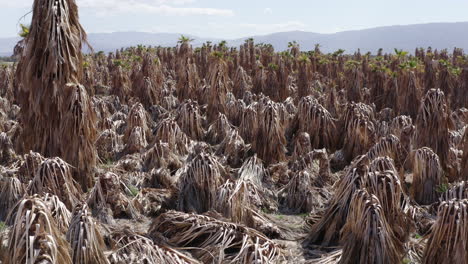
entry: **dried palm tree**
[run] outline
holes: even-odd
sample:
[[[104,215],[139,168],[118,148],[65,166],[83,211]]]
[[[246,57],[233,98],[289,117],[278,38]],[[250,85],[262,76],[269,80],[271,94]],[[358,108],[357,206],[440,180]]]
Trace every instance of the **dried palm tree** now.
[[[16,214],[14,214],[12,219],[7,219],[7,222],[13,223],[12,229],[8,241],[8,246],[10,249],[4,257],[4,263],[8,264],[19,263],[60,263],[69,264],[73,263],[70,256],[71,248],[57,227],[56,223],[44,202],[39,197],[27,197],[18,202]]]
[[[48,157],[62,156],[76,168],[75,179],[81,183],[83,189],[87,188],[91,181],[90,172],[95,162],[95,152],[92,146],[95,140],[95,133],[93,111],[85,89],[79,85],[67,85],[71,83],[79,83],[82,77],[83,69],[82,42],[86,42],[86,34],[79,22],[77,5],[74,0],[55,1],[51,0],[35,0],[33,6],[33,16],[30,30],[24,41],[25,45],[19,61],[16,74],[19,85],[18,101],[21,107],[21,119],[24,124],[22,136],[23,144],[23,151],[35,150]],[[64,142],[69,142],[65,146]]]
[[[177,115],[176,120],[183,132],[194,140],[203,140],[205,132],[202,125],[204,121],[201,113],[198,106],[198,103],[193,101],[189,99],[179,106],[177,111]]]
[[[368,159],[364,156],[360,156],[354,163],[336,185],[335,189],[335,193],[321,219],[311,227],[311,231],[305,242],[306,247],[316,244],[324,246],[336,245],[340,239],[340,233],[336,231],[339,230],[345,225],[349,210],[351,201],[355,192],[366,186],[368,174]]]
[[[156,129],[155,136],[155,140],[156,140],[168,143],[171,150],[175,151],[177,154],[184,155],[188,153],[188,149],[190,141],[186,134],[182,131],[177,122],[170,118],[168,118],[161,121],[158,125]]]
[[[100,176],[90,194],[86,203],[93,209],[93,215],[101,221],[105,223],[113,223],[113,218],[122,217],[137,219],[140,217],[140,213],[132,201],[124,195],[125,191],[128,187],[122,182],[116,174],[109,172]]]
[[[42,195],[48,193],[53,194],[59,197],[67,207],[70,210],[79,203],[82,198],[83,193],[72,177],[72,170],[71,166],[59,158],[54,158],[52,159],[47,159],[42,162],[37,172],[27,188],[27,192],[30,194],[38,194]]]
[[[181,252],[164,245],[157,245],[150,239],[142,235],[134,233],[130,230],[114,231],[110,236],[112,243],[112,252],[108,257],[110,264],[127,264],[150,263],[175,264],[198,264],[199,262],[191,257]]]
[[[437,187],[443,183],[443,172],[441,163],[437,154],[435,153],[429,148],[425,147],[414,151],[413,156],[413,179],[411,191],[411,194],[415,201],[424,205],[430,204],[437,201],[438,198]]]
[[[71,221],[70,227],[66,235],[67,239],[71,246],[73,263],[78,264],[92,263],[99,264],[105,264],[109,263],[103,252],[105,248],[104,242],[99,232],[86,204],[82,204],[75,207]]]
[[[415,148],[428,147],[432,149],[439,157],[442,165],[444,169],[449,166],[447,158],[449,154],[449,131],[450,127],[449,110],[447,106],[444,93],[438,89],[431,89],[426,94],[422,100],[416,121],[416,130],[414,136],[414,142]]]
[[[180,180],[179,185],[180,194],[178,204],[178,209],[182,211],[202,213],[209,210],[215,206],[217,193],[218,189],[224,181],[222,174],[222,166],[217,159],[213,155],[202,152],[196,155],[185,168]]]
[[[347,219],[346,224],[343,228],[342,232],[343,236],[343,253],[338,263],[376,263],[380,264],[389,263],[400,263],[403,258],[403,244],[397,238],[393,232],[391,226],[391,222],[387,222],[384,211],[377,197],[369,194],[364,190],[358,190],[353,196],[350,205],[349,213]]]
[[[8,213],[18,201],[22,198],[25,193],[25,189],[23,185],[18,178],[12,177],[4,177],[0,182],[0,221],[4,221]]]
[[[195,256],[205,263],[211,262],[222,263],[274,263],[280,260],[282,256],[282,250],[278,245],[256,230],[239,225],[223,221],[207,216],[171,211],[161,215],[152,223],[149,232],[153,237],[161,234],[168,239],[169,242],[183,248],[192,249]]]
[[[285,160],[286,145],[285,130],[283,124],[281,123],[278,109],[272,102],[268,102],[262,110],[258,114],[258,128],[255,139],[252,146],[262,160],[269,164],[281,162]]]
[[[309,95],[308,97],[302,98],[299,103],[297,112],[293,122],[293,126],[297,126],[298,132],[307,132],[310,136],[312,149],[328,148],[332,152],[336,146],[336,139],[335,130],[336,132],[335,120],[328,111],[313,98]]]
[[[436,264],[443,263],[468,263],[468,250],[466,242],[466,238],[468,235],[468,202],[465,198],[464,200],[453,200],[445,201],[440,204],[436,222],[434,224],[425,249],[422,263],[432,263]]]
[[[462,181],[453,185],[447,190],[443,193],[441,194],[440,199],[441,201],[445,201],[447,202],[453,199],[460,199],[458,200],[468,199],[468,184],[466,181]]]

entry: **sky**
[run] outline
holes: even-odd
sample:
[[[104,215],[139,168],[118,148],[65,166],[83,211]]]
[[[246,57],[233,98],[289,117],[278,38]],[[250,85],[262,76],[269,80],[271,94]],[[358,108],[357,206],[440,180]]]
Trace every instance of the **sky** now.
[[[437,22],[463,22],[468,21],[468,0],[385,0],[242,0],[90,0],[76,0],[79,7],[80,21],[88,33],[106,33],[120,31],[162,32],[188,34],[199,37],[230,39],[288,31],[297,30],[321,33],[330,33],[383,26],[415,24]],[[0,0],[0,38],[17,36],[20,27],[18,23],[29,24],[33,0]]]

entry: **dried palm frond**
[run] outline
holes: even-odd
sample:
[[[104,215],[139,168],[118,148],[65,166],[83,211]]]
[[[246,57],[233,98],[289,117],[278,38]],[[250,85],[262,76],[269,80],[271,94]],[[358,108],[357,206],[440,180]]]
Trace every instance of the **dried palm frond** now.
[[[237,69],[234,79],[233,92],[236,98],[241,99],[245,93],[246,92],[251,90],[252,88],[252,81],[250,77],[244,69],[240,65]]]
[[[216,203],[214,207],[220,213],[231,221],[235,223],[242,224],[252,228],[255,227],[254,221],[252,213],[253,206],[254,206],[250,200],[250,187],[256,188],[249,182],[239,180],[236,182],[228,181],[224,184],[220,186],[217,194]]]
[[[438,197],[437,189],[443,182],[443,173],[441,163],[437,154],[435,153],[429,148],[425,147],[414,151],[413,156],[413,179],[411,191],[411,194],[415,201],[423,205],[427,205],[437,201]]]
[[[374,108],[368,105],[361,103],[349,103],[347,106],[341,118],[341,122],[343,125],[343,132],[345,133],[343,138],[344,148],[341,150],[344,161],[349,162],[357,156],[365,153],[374,145],[376,138],[376,127],[374,113]]]
[[[278,245],[256,230],[239,225],[223,221],[207,216],[170,211],[160,216],[153,222],[149,232],[152,236],[156,236],[160,233],[167,238],[169,242],[183,248],[192,249],[194,255],[205,263],[274,263],[280,260],[282,256],[282,250]]]
[[[146,135],[145,131],[142,127],[136,126],[131,131],[127,139],[126,144],[123,150],[123,153],[126,154],[140,153],[144,151],[144,150],[148,145],[148,143],[146,139]]]
[[[408,126],[412,125],[412,120],[410,116],[401,115],[396,117],[390,122],[389,131],[390,133],[396,136],[401,139],[401,135],[404,128]]]
[[[9,250],[4,258],[4,264],[29,263],[58,263],[71,264],[70,249],[69,245],[57,227],[55,221],[51,215],[49,210],[44,202],[38,197],[27,197],[18,202],[16,214],[12,215],[12,219],[7,219],[8,222],[13,224],[9,237],[8,244]]]
[[[134,219],[138,219],[140,215],[133,202],[123,194],[128,187],[120,181],[119,177],[113,173],[109,172],[100,176],[90,194],[87,203],[93,210],[93,215],[105,223],[112,222],[112,218],[108,217],[125,217]],[[109,216],[109,208],[111,214]]]
[[[269,173],[268,172],[265,168],[262,161],[256,156],[258,155],[255,155],[245,161],[242,166],[239,170],[238,175],[239,173],[239,179],[245,181],[249,181],[251,182],[258,187],[260,187],[263,185],[263,181],[267,179],[269,177]]]
[[[468,200],[464,199],[465,200],[453,200],[445,201],[440,204],[436,222],[433,226],[425,250],[422,263],[426,264],[431,263],[437,264],[442,263],[468,263],[468,247],[466,241],[468,234]]]
[[[417,119],[416,120],[416,130],[414,134],[414,142],[415,148],[430,147],[440,158],[443,167],[450,166],[447,162],[447,158],[449,154],[449,131],[450,125],[449,110],[447,106],[444,93],[438,89],[430,89],[422,100]]]
[[[335,120],[328,111],[313,98],[310,96],[301,99],[299,103],[297,112],[294,120],[297,124],[299,132],[307,132],[310,136],[312,149],[326,148],[332,151],[336,148],[336,131]]]
[[[164,142],[158,141],[144,154],[143,158],[145,171],[150,171],[153,169],[167,168],[173,171],[177,170],[183,166],[182,162],[178,156],[170,149],[169,144]]]
[[[222,170],[222,166],[216,158],[215,156],[201,152],[195,156],[193,160],[187,165],[180,179],[179,186],[180,191],[178,205],[178,210],[189,212],[203,213],[209,210],[215,206],[217,193],[218,189],[224,181],[221,170]]]
[[[25,193],[25,189],[19,179],[14,177],[6,177],[0,180],[0,221],[4,221],[8,213],[18,201],[22,198]]]
[[[260,112],[257,120],[258,122],[258,128],[256,131],[256,137],[252,144],[253,149],[256,151],[260,158],[268,164],[276,163],[284,161],[286,157],[286,145],[285,130],[283,124],[281,123],[278,109],[272,102],[268,102]]]
[[[110,129],[106,129],[101,133],[96,142],[96,146],[99,158],[103,161],[111,161],[117,159],[117,154],[121,152],[123,148],[121,138],[114,130]]]
[[[305,170],[314,175],[317,175],[313,180],[312,184],[317,187],[322,187],[330,183],[331,180],[330,163],[326,149],[317,150],[311,151],[305,154],[298,160],[293,164],[293,169],[296,171],[300,171]]]
[[[447,202],[453,199],[457,199],[461,200],[464,199],[468,199],[468,182],[464,181],[461,182],[457,183],[456,183],[443,193],[442,193],[440,197],[440,201],[445,201]]]
[[[292,178],[292,180],[283,188],[286,195],[284,202],[288,209],[295,213],[307,213],[316,211],[316,209],[322,207],[326,201],[328,197],[327,197],[321,193],[319,188],[313,186],[313,182],[312,177],[308,171],[302,171]]]
[[[230,90],[230,82],[229,78],[227,74],[227,66],[225,62],[220,60],[212,63],[213,65],[210,70],[209,77],[210,83],[209,98],[207,110],[207,116],[208,120],[212,122],[216,119],[219,114],[226,114],[226,102],[227,94]]]
[[[396,136],[392,135],[387,136],[382,138],[368,151],[366,155],[368,156],[369,160],[373,160],[379,157],[388,157],[392,159],[395,163],[398,169],[402,169],[404,162],[406,159],[407,154],[404,149],[399,140]]]
[[[375,263],[380,264],[389,263],[400,263],[403,258],[404,252],[403,244],[397,238],[393,232],[391,226],[391,222],[387,222],[384,212],[377,197],[369,194],[364,190],[358,190],[353,196],[350,205],[349,212],[346,223],[342,230],[343,253],[339,263]]]
[[[68,83],[62,93],[65,96],[63,113],[61,115],[63,119],[60,123],[60,128],[61,142],[59,142],[61,151],[59,156],[69,163],[74,167],[73,174],[74,179],[79,183],[84,191],[93,186],[93,170],[96,164],[97,151],[94,145],[97,138],[96,120],[96,116],[92,107],[92,103],[84,87],[78,84]],[[67,141],[67,145],[62,143]]]
[[[259,130],[259,126],[258,115],[257,111],[253,105],[249,105],[251,106],[246,107],[243,112],[240,125],[240,131],[242,136],[245,140],[246,142],[251,143],[255,141],[256,139],[257,131]]]
[[[241,166],[244,159],[247,155],[247,153],[250,149],[250,145],[245,144],[244,139],[240,136],[238,130],[232,129],[226,136],[220,145],[216,153],[217,154],[221,154],[225,156],[227,160],[226,160],[228,164],[232,167],[237,167]]]
[[[182,131],[177,122],[170,118],[168,118],[161,121],[158,125],[156,129],[155,136],[155,140],[165,142],[169,144],[170,149],[181,155],[187,154],[190,141],[186,134]]]
[[[82,204],[75,207],[69,229],[66,235],[67,240],[70,244],[72,249],[72,258],[74,264],[84,264],[88,263],[103,264],[109,263],[105,256],[103,251],[105,247],[103,239],[100,234],[86,204]]]
[[[127,230],[113,232],[110,236],[112,241],[112,253],[108,257],[110,264],[129,264],[150,263],[173,264],[198,264],[199,262],[191,257],[181,252],[164,245],[157,245],[150,239],[144,236],[132,232]]]
[[[51,214],[51,215],[55,220],[58,228],[62,233],[66,233],[69,227],[72,215],[70,211],[68,210],[66,206],[56,195],[52,195],[52,194],[47,193],[42,197],[41,198],[47,206]]]
[[[176,120],[184,133],[189,136],[194,140],[203,140],[205,132],[202,125],[203,121],[203,117],[198,106],[198,103],[193,101],[189,99],[179,106],[177,111],[177,115]]]
[[[312,147],[309,134],[305,132],[302,132],[297,135],[294,140],[294,148],[293,155],[292,155],[295,160],[299,159],[304,155],[312,151]]]
[[[145,109],[141,103],[135,103],[131,108],[128,114],[126,122],[126,130],[124,136],[124,141],[127,141],[130,136],[132,133],[134,128],[136,127],[140,127],[145,136],[145,140],[150,140],[149,136],[151,135],[151,131],[149,127],[150,125],[148,120],[149,120],[148,114]]]
[[[40,194],[40,195],[48,193],[58,196],[60,199],[67,207],[70,210],[80,202],[82,195],[81,189],[79,187],[72,177],[72,170],[71,166],[59,158],[51,158],[43,161],[33,179],[26,190],[30,194]]]
[[[208,140],[213,144],[217,144],[221,143],[234,127],[229,121],[225,115],[224,114],[220,114],[216,120],[216,121],[211,124],[208,129],[207,136]]]
[[[410,231],[411,227],[410,221],[404,213],[404,208],[406,204],[404,202],[406,197],[401,183],[397,173],[391,170],[369,173],[367,184],[367,188],[368,192],[377,197],[380,203],[387,222],[392,224],[392,229],[395,235],[402,242],[406,241]]]
[[[13,144],[10,137],[5,132],[1,132],[0,135],[0,164],[9,164],[15,160],[16,155],[13,148]]]
[[[144,215],[153,217],[159,215],[163,211],[169,209],[175,208],[175,202],[177,194],[173,189],[161,189],[147,188],[143,188],[138,194],[135,199],[141,207],[142,211]]]
[[[57,1],[51,0],[39,0],[34,1],[31,27],[28,35],[24,41],[25,45],[17,69],[17,78],[20,84],[20,91],[19,102],[21,106],[21,117],[24,123],[24,130],[23,137],[25,150],[33,149],[47,156],[59,155],[63,146],[63,136],[71,136],[61,132],[61,121],[67,121],[62,117],[69,114],[66,93],[63,89],[67,90],[66,84],[71,82],[78,83],[82,77],[83,56],[81,52],[82,42],[86,42],[86,34],[79,22],[77,5],[74,0]],[[68,155],[77,155],[80,151],[79,149],[67,150],[67,152],[74,153]],[[86,141],[89,139],[81,131],[75,131]],[[76,142],[68,142],[72,145]],[[88,123],[87,119],[82,122]],[[69,160],[70,162],[79,160]]]
[[[345,225],[347,216],[348,216],[350,203],[355,192],[360,189],[366,186],[368,174],[368,159],[364,156],[360,156],[355,162],[352,167],[349,168],[345,174],[336,185],[335,193],[329,204],[329,206],[320,220],[311,227],[311,231],[305,242],[306,246],[317,244],[324,246],[336,245],[340,238],[340,233],[336,230],[340,230]]]

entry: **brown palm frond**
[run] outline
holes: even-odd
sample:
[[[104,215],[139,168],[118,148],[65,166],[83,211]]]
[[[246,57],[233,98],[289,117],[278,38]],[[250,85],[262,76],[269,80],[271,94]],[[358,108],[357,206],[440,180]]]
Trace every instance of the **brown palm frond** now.
[[[414,151],[413,156],[413,179],[411,191],[411,194],[415,201],[423,205],[427,205],[437,201],[439,196],[437,189],[443,182],[443,172],[441,163],[437,154],[435,153],[429,148],[425,147]]]
[[[255,209],[250,198],[251,187],[255,188],[255,186],[249,182],[241,180],[235,181],[237,182],[228,181],[224,184],[220,186],[217,196],[216,201],[214,208],[224,216],[234,223],[242,224],[246,226],[254,228],[255,226],[254,220],[253,218],[252,209]]]
[[[6,221],[13,224],[8,242],[9,250],[4,258],[4,263],[8,264],[25,263],[58,263],[71,264],[72,262],[70,255],[71,250],[69,245],[57,227],[56,223],[45,203],[38,197],[27,197],[18,202],[16,212],[11,218]]]
[[[397,238],[393,232],[391,226],[391,222],[387,222],[384,211],[377,197],[369,194],[364,190],[358,190],[353,196],[351,202],[346,224],[342,229],[343,253],[339,263],[375,263],[380,264],[389,263],[399,263],[403,260],[404,251],[403,244]]]
[[[169,242],[183,248],[192,249],[194,255],[203,262],[230,263],[274,263],[280,260],[282,256],[282,250],[278,245],[256,230],[239,225],[223,221],[207,216],[170,211],[160,216],[153,222],[149,232],[152,236],[156,236],[160,233],[167,238]]]
[[[468,126],[465,130],[463,142],[462,146],[463,154],[460,165],[460,178],[464,180],[468,180]]]
[[[229,121],[227,117],[223,114],[220,114],[216,120],[209,127],[207,133],[207,139],[214,144],[218,144],[221,143],[234,127]]]
[[[405,127],[412,125],[412,120],[410,116],[402,115],[401,115],[392,119],[389,126],[389,132],[394,135],[401,139],[401,135]]]
[[[258,113],[258,121],[255,139],[252,144],[252,148],[256,151],[260,158],[268,164],[276,163],[284,161],[286,158],[286,145],[285,130],[284,126],[281,122],[278,109],[272,102],[268,102]]]
[[[153,169],[167,168],[173,171],[177,170],[183,166],[182,162],[178,156],[170,149],[169,144],[164,142],[158,141],[144,154],[143,158],[145,171],[150,171]]]
[[[25,189],[23,185],[18,178],[14,177],[5,177],[2,179],[0,179],[0,221],[4,221],[10,211],[17,202],[22,198],[25,193]]]
[[[141,207],[142,213],[147,216],[154,217],[158,215],[163,211],[170,209],[175,208],[177,192],[173,189],[162,189],[146,188],[142,188],[135,198],[135,201],[137,201]]]
[[[96,126],[96,116],[92,106],[91,98],[87,94],[85,89],[82,85],[76,84],[68,83],[65,90],[62,92],[65,97],[64,104],[64,110],[63,119],[60,123],[60,128],[61,140],[60,145],[62,158],[76,168],[72,172],[75,180],[80,184],[82,189],[85,191],[93,185],[93,170],[96,164],[97,152],[94,144],[98,136]],[[67,141],[67,145],[62,143]]]
[[[295,175],[291,180],[284,188],[285,196],[284,203],[288,209],[295,213],[306,213],[315,212],[324,205],[328,197],[322,194],[320,188],[314,187],[312,177],[308,171],[302,171]]]
[[[317,175],[313,180],[312,184],[317,187],[322,187],[331,183],[332,177],[330,169],[330,161],[326,149],[322,149],[320,150],[314,150],[309,152],[305,154],[293,164],[293,170],[298,171],[306,170],[313,175]]]
[[[176,120],[183,132],[194,140],[203,140],[205,132],[202,125],[204,121],[197,102],[195,102],[189,99],[179,106],[177,111],[177,115]]]
[[[237,167],[241,166],[244,159],[247,155],[247,153],[250,149],[250,145],[245,144],[244,139],[240,136],[238,130],[232,129],[225,137],[223,141],[220,144],[216,154],[220,154],[225,156],[227,160],[226,160],[228,164],[232,167]]]
[[[345,225],[349,211],[349,207],[354,193],[358,190],[366,186],[368,175],[368,159],[364,156],[360,156],[347,171],[337,184],[335,188],[335,192],[333,197],[329,203],[329,206],[320,220],[311,227],[311,230],[309,235],[305,242],[306,247],[316,244],[326,246],[336,245],[340,239],[340,233],[336,231],[339,230]]]
[[[53,194],[46,193],[45,195],[41,197],[41,198],[47,206],[51,214],[51,215],[55,220],[58,228],[62,233],[66,233],[69,227],[72,215],[70,211],[68,210],[66,206],[56,195],[51,195]]]
[[[447,202],[453,199],[460,199],[458,200],[468,199],[468,182],[464,181],[454,184],[447,190],[443,193],[442,193],[440,197],[440,201],[445,201]]]
[[[82,193],[77,183],[72,179],[72,170],[71,166],[59,158],[54,158],[50,159],[47,159],[43,161],[33,179],[26,190],[30,194],[38,194],[42,195],[48,193],[58,196],[62,202],[66,205],[69,210],[78,204],[82,198]]]
[[[111,161],[116,160],[117,154],[121,152],[123,148],[122,138],[112,129],[107,129],[102,131],[96,142],[97,151],[99,158],[103,161]]]
[[[168,118],[161,121],[158,125],[156,129],[155,136],[155,140],[156,140],[168,143],[171,150],[175,151],[178,155],[179,154],[183,155],[188,153],[188,148],[190,140],[186,134],[182,131],[177,122],[170,118]]]
[[[126,187],[124,183],[122,183],[116,174],[109,172],[99,176],[99,177],[88,198],[87,203],[93,210],[93,215],[105,223],[112,223],[113,218],[124,217],[135,219],[140,218],[140,213],[132,201],[124,195]]]
[[[440,204],[436,222],[434,224],[425,249],[422,263],[426,264],[431,263],[437,264],[442,263],[468,263],[468,250],[466,242],[466,238],[468,235],[468,200],[464,199],[465,200],[453,200],[445,201]]]
[[[67,240],[70,244],[72,249],[72,258],[74,264],[84,264],[88,263],[103,264],[109,263],[103,252],[105,247],[103,239],[100,234],[86,204],[82,204],[75,207],[71,221],[70,226],[66,235]]]
[[[126,122],[126,130],[124,136],[124,141],[128,141],[128,139],[132,133],[134,128],[139,126],[142,130],[144,137],[145,135],[145,140],[151,141],[150,135],[152,134],[150,129],[149,116],[145,109],[141,103],[135,103],[131,108],[128,114]]]
[[[445,168],[451,164],[448,164],[449,146],[449,133],[450,123],[449,112],[444,93],[438,89],[431,89],[426,94],[422,100],[416,121],[416,130],[414,134],[414,142],[415,148],[429,147],[439,156],[442,165]]]
[[[299,132],[307,132],[310,136],[312,149],[326,148],[332,151],[336,148],[336,129],[335,120],[328,111],[313,98],[310,96],[301,99],[299,103],[297,113],[293,122],[297,122]]]
[[[112,253],[108,257],[110,264],[127,264],[150,263],[173,264],[198,264],[200,262],[185,254],[179,251],[162,244],[158,245],[156,244],[150,239],[146,237],[127,230],[113,232],[111,235]]]
[[[182,211],[202,213],[209,210],[215,206],[217,193],[218,189],[224,181],[222,173],[223,168],[215,156],[202,152],[194,157],[186,167],[180,179],[179,186],[180,194],[178,204],[178,209]]]
[[[126,144],[123,150],[124,155],[125,154],[130,154],[139,153],[143,152],[146,147],[148,146],[148,143],[146,139],[146,133],[144,129],[144,128],[137,126],[133,127],[126,141]]]

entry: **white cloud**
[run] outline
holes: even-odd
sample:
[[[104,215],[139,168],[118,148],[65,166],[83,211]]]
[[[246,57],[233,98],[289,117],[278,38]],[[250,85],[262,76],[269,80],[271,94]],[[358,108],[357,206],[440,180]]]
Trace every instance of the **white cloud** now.
[[[263,12],[265,13],[263,14],[269,14],[267,15],[272,14],[273,14],[273,10],[270,8],[265,8]]]
[[[227,9],[208,8],[196,7],[181,7],[179,6],[193,3],[197,0],[117,0],[77,0],[77,4],[81,8],[91,9],[101,16],[112,15],[124,13],[151,14],[174,16],[204,15],[207,16],[234,16],[234,11]],[[32,4],[31,0],[17,0],[13,1],[7,0],[0,0],[0,6],[14,8],[31,8]]]

